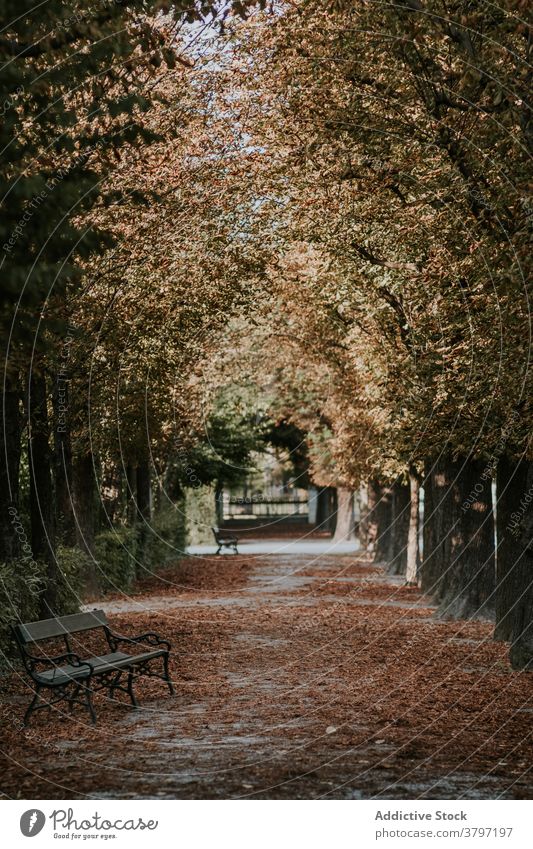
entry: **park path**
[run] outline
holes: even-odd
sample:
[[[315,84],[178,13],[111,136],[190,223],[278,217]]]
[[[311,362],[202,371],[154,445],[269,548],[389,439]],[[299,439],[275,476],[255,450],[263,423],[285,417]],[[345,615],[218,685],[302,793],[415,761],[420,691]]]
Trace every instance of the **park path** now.
[[[354,553],[324,553],[319,544],[314,551],[218,557],[192,557],[160,578],[148,577],[134,596],[110,598],[99,604],[125,633],[153,629],[172,639],[176,696],[169,698],[158,681],[139,684],[140,711],[99,701],[99,724],[93,729],[84,716],[39,718],[30,730],[21,734],[9,729],[27,697],[16,677],[3,707],[5,733],[2,791],[7,797],[40,798],[417,798],[531,798],[532,724],[533,705],[530,676],[510,671],[503,646],[492,641],[489,623],[441,622],[426,598]]]

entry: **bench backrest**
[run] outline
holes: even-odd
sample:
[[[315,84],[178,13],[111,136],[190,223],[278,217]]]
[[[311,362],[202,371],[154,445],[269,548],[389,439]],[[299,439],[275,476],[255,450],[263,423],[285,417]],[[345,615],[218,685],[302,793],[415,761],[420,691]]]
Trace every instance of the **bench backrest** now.
[[[13,629],[20,643],[25,644],[67,635],[102,627],[109,623],[103,610],[94,610],[88,613],[80,613],[33,622],[15,625]]]
[[[219,528],[215,527],[210,528],[213,532],[216,541],[218,544],[218,540],[220,532]]]

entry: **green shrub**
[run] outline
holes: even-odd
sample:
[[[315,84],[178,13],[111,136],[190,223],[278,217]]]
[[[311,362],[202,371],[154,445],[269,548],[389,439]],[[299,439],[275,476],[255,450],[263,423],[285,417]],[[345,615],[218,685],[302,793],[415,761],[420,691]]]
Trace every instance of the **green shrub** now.
[[[156,512],[151,520],[150,528],[144,528],[144,548],[142,560],[142,565],[149,569],[157,569],[180,559],[183,555],[185,547],[185,520],[183,504],[179,503],[173,507],[166,507]]]
[[[97,563],[97,569],[98,579],[103,592],[117,590],[127,591],[131,588],[136,572],[136,559],[138,552],[137,532],[133,528],[119,527],[101,533],[96,536],[94,542],[94,552]]]
[[[18,621],[32,621],[39,618],[39,599],[44,586],[44,580],[45,566],[28,558],[16,560],[8,563],[0,563],[0,649],[3,654],[12,655],[14,648],[9,628],[10,625]]]
[[[212,527],[217,525],[215,494],[214,488],[210,486],[203,486],[199,488],[191,488],[186,490],[186,505],[185,509],[186,517],[187,545],[201,545],[213,543]]]
[[[59,546],[56,553],[59,576],[58,581],[58,613],[62,615],[77,612],[83,600],[84,584],[85,577],[93,565],[90,557],[79,548]]]

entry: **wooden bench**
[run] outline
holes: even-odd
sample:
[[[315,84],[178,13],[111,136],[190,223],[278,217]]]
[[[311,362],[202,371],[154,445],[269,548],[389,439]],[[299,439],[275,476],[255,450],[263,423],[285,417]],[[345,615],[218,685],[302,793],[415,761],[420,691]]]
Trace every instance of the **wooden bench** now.
[[[170,644],[155,633],[151,632],[128,638],[110,630],[104,610],[92,611],[12,626],[12,631],[26,669],[33,683],[34,696],[24,716],[24,726],[28,723],[31,713],[65,700],[71,712],[74,704],[81,704],[88,710],[93,724],[96,720],[92,697],[93,692],[106,689],[110,698],[114,697],[116,691],[123,691],[128,695],[134,708],[138,705],[133,689],[134,680],[141,675],[160,678],[167,683],[171,694],[174,692],[168,668]],[[72,647],[72,636],[91,631],[101,632],[104,651],[101,655],[82,657]],[[52,656],[43,648],[36,654],[38,643],[62,640],[66,651]],[[52,691],[52,697],[45,700],[41,694],[44,689]],[[154,670],[154,661],[161,660],[161,671]],[[127,676],[126,687],[123,683],[123,676]]]
[[[238,542],[238,538],[236,536],[226,533],[218,528],[214,527],[212,529],[218,549],[217,548],[216,554],[218,555],[222,548],[232,548],[235,554],[238,554],[237,546]]]

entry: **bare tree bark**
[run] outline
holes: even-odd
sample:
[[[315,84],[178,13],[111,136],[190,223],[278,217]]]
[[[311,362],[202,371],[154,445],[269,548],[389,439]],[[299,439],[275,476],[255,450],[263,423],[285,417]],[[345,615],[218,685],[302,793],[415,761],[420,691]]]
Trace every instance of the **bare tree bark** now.
[[[407,550],[406,581],[407,585],[416,585],[418,582],[418,576],[420,563],[419,550],[419,491],[420,487],[418,475],[414,469],[410,467],[409,474],[410,506]]]
[[[355,537],[354,508],[353,499],[354,495],[353,490],[345,487],[337,487],[337,518],[335,532],[332,542],[352,541]]]
[[[357,537],[359,541],[359,546],[362,551],[367,551],[368,547],[368,491],[366,485],[361,485],[357,496],[359,505],[359,521],[357,527]]]

